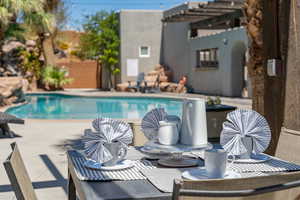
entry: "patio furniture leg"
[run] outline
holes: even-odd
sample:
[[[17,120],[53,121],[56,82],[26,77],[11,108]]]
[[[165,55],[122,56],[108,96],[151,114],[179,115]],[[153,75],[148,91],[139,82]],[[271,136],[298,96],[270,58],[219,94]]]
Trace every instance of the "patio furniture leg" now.
[[[1,125],[0,123],[0,128],[1,128],[4,135],[7,135],[12,138],[13,136],[14,138],[14,136],[10,130],[10,129],[7,123],[2,123]]]
[[[69,171],[68,173],[68,200],[76,200],[76,190],[75,185],[74,183],[71,175]]]

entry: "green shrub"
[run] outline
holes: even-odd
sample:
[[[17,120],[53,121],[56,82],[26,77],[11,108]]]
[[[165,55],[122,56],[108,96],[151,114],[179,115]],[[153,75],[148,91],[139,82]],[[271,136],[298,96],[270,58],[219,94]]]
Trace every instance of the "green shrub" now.
[[[213,99],[214,98],[208,97],[207,100],[206,104],[210,106],[217,105],[221,104],[221,100],[220,97],[217,97]]]
[[[72,79],[67,77],[67,73],[69,72],[65,69],[60,67],[54,66],[46,66],[43,71],[42,76],[42,80],[45,85],[45,88],[49,90],[61,90],[67,84],[71,83],[74,80]]]
[[[38,80],[40,79],[42,71],[42,63],[39,59],[39,54],[37,51],[33,50],[27,51],[29,50],[24,49],[20,49],[19,52],[19,54],[21,57],[22,58],[21,67],[26,78],[31,82],[34,80],[32,79]]]

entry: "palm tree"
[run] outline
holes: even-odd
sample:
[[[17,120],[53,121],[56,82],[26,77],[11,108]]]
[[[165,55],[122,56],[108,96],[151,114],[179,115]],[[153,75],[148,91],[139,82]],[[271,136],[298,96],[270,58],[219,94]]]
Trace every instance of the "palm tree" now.
[[[287,64],[287,59],[291,57],[288,54],[289,31],[290,17],[290,2],[296,2],[296,0],[276,0],[272,1],[268,0],[246,0],[245,9],[247,20],[247,30],[251,43],[249,52],[250,54],[250,59],[248,63],[248,69],[252,83],[253,91],[253,109],[265,116],[272,130],[272,139],[269,147],[266,153],[274,154],[276,149],[277,143],[279,138],[284,117],[284,111],[285,79]],[[267,67],[268,59],[276,59],[282,65],[276,68],[276,76],[269,76],[267,72]]]
[[[263,31],[262,27],[263,21],[263,0],[247,0],[245,6],[245,11],[247,19],[247,31],[250,38],[252,42],[249,51],[250,56],[248,64],[248,69],[250,77],[252,82],[253,90],[253,109],[258,111],[264,114],[263,108],[261,108],[263,100],[264,96],[264,83],[265,69],[263,64],[264,60],[263,55],[264,55],[263,48]]]
[[[0,3],[0,40],[3,40],[4,34],[7,29],[13,24],[17,24],[16,23],[17,18],[23,16],[25,17],[32,14],[33,13],[39,13],[43,12],[43,10],[44,0],[1,0]]]
[[[49,39],[53,31],[55,26],[55,22],[54,17],[51,13],[43,11],[44,12],[40,12],[32,13],[24,17],[24,21],[33,32],[36,33],[39,39],[40,46],[44,57],[45,65],[55,65],[55,59],[52,41],[50,40]]]
[[[44,41],[47,36],[51,34],[55,23],[54,16],[50,13],[45,11],[47,1],[43,0],[1,0],[0,3],[0,46],[5,36],[5,32],[13,25],[18,25],[17,20],[19,20],[33,30],[39,37],[41,41],[41,48],[44,55],[45,60],[45,64],[52,64],[52,61],[54,61],[53,49],[52,48],[48,51],[49,48]]]

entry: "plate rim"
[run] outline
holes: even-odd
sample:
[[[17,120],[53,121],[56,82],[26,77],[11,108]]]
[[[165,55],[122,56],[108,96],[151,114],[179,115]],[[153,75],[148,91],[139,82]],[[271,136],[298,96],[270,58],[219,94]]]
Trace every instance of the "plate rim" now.
[[[237,177],[225,178],[226,177],[222,178],[211,178],[207,177],[203,178],[192,179],[184,177],[184,173],[188,173],[189,171],[193,171],[198,169],[203,170],[205,171],[205,167],[197,167],[199,168],[188,169],[190,170],[185,170],[185,171],[181,173],[181,177],[188,180],[207,180],[220,179],[218,180],[225,179],[231,179],[242,178],[241,174],[232,170],[227,170],[227,172],[234,173],[236,176],[237,174]]]
[[[170,155],[173,153],[165,151],[161,150],[160,150],[156,152],[151,152],[151,149],[150,151],[146,150],[147,146],[142,146],[140,149],[141,152],[154,155]],[[149,148],[156,149],[152,147],[151,147],[147,147]]]
[[[256,155],[263,155],[264,158],[266,158],[266,159],[262,159],[262,160],[250,158],[251,159],[238,159],[234,160],[234,163],[252,163],[250,164],[262,163],[266,162],[272,159],[272,156],[270,156],[264,153],[261,153]]]
[[[84,161],[84,166],[90,169],[98,170],[107,171],[113,171],[122,170],[134,167],[134,161],[126,159],[125,159],[120,162],[126,162],[130,161],[129,163],[125,164],[122,165],[125,167],[121,168],[112,168],[117,166],[116,165],[112,166],[103,166],[99,163],[93,160],[89,160],[91,159]],[[92,167],[88,165],[87,164],[88,161],[90,161],[100,164],[100,168]]]
[[[179,165],[176,166],[171,164],[171,165],[163,163],[160,163],[168,160],[173,160],[170,158],[163,158],[161,159],[160,159],[157,161],[159,165],[167,167],[176,168],[184,168],[191,167],[195,167],[199,165],[199,161],[198,159],[188,158],[186,159],[191,160],[195,161],[196,162],[192,165],[183,165],[179,166]]]

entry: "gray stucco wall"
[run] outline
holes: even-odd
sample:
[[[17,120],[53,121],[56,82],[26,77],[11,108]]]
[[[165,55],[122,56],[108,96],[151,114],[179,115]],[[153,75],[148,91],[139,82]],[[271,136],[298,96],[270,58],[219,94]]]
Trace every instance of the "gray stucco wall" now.
[[[163,36],[163,64],[168,66],[172,69],[174,76],[174,81],[178,81],[182,75],[188,75],[188,84],[192,86],[195,92],[214,95],[231,96],[240,96],[243,84],[243,69],[242,64],[247,45],[248,45],[248,40],[246,32],[244,28],[236,28],[232,30],[231,29],[223,32],[191,39],[188,37],[189,29],[188,23],[170,23],[164,25]],[[218,48],[219,52],[218,56],[219,66],[218,68],[196,68],[196,50],[207,49],[208,48]]]
[[[138,72],[148,72],[154,69],[154,66],[160,63],[161,55],[162,26],[161,20],[162,18],[163,12],[158,10],[121,10],[119,15],[120,17],[120,37],[121,41],[120,46],[120,65],[122,73],[121,74],[121,82],[125,82],[129,80],[136,80],[137,77],[127,76],[127,59],[138,59]],[[139,57],[139,50],[140,46],[150,46],[150,57]]]

